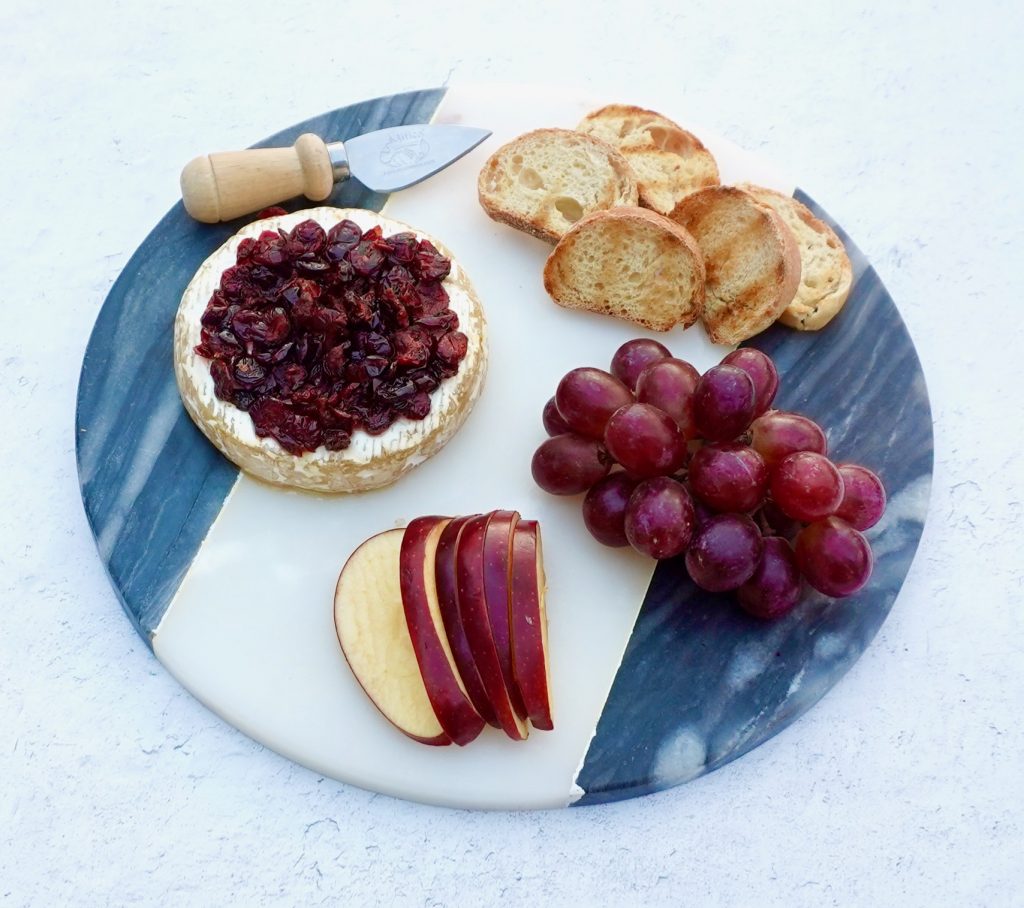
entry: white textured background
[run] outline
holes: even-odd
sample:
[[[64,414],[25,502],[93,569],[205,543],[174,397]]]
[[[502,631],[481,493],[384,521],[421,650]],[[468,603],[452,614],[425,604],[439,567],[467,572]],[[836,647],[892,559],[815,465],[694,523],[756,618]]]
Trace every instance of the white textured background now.
[[[768,14],[759,5],[591,2],[297,4],[254,0],[239,4],[0,2],[0,419],[0,905],[241,904],[536,905],[1024,905],[1024,645],[1021,291],[1023,16],[1021,3],[779,4]],[[930,520],[905,588],[875,643],[840,685],[793,728],[723,771],[667,793],[604,808],[520,815],[455,812],[401,803],[325,780],[258,747],[204,710],[160,668],[124,618],[99,564],[81,509],[73,456],[73,413],[78,369],[94,314],[134,248],[174,200],[180,166],[197,152],[244,145],[298,120],[364,97],[455,81],[541,81],[604,88],[609,100],[645,101],[645,91],[678,89],[677,118],[702,122],[781,165],[838,218],[872,259],[901,307],[925,366],[935,415],[936,469]]]

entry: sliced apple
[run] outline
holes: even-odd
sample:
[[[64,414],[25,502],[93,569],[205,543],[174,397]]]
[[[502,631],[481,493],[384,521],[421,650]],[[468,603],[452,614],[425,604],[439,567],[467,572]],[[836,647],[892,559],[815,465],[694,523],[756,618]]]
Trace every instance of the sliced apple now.
[[[412,643],[401,595],[399,566],[404,530],[396,529],[373,536],[358,547],[342,569],[335,592],[335,624],[341,648],[358,682],[385,718],[410,738],[428,745],[448,745],[452,741],[439,722],[427,693]]]
[[[513,667],[517,686],[529,718],[535,729],[552,730],[553,724],[550,697],[550,675],[547,644],[547,623],[545,598],[546,582],[543,567],[539,526],[536,521],[523,520],[518,522],[514,530],[511,561],[511,594],[513,605],[511,613]]]
[[[458,542],[456,557],[459,608],[463,626],[482,684],[493,707],[500,726],[511,739],[522,740],[528,736],[528,725],[515,711],[505,681],[489,618],[485,590],[484,550],[487,526],[493,515],[473,517],[464,528]]]
[[[513,606],[510,587],[511,577],[511,553],[514,530],[519,518],[518,511],[496,511],[491,514],[486,528],[484,542],[484,592],[491,632],[501,669],[503,681],[513,707],[519,719],[527,719],[527,712],[515,681],[512,657],[511,611]]]
[[[451,522],[450,518],[430,516],[414,519],[405,530],[400,551],[400,590],[411,642],[430,703],[444,732],[458,745],[465,745],[477,737],[485,724],[468,696],[455,663],[441,616],[435,578],[435,554],[443,531]]]
[[[459,609],[456,558],[458,542],[467,523],[471,520],[471,516],[456,518],[445,526],[438,542],[434,560],[437,599],[444,630],[457,671],[468,697],[479,715],[491,726],[500,727],[474,661],[471,648],[463,627]]]

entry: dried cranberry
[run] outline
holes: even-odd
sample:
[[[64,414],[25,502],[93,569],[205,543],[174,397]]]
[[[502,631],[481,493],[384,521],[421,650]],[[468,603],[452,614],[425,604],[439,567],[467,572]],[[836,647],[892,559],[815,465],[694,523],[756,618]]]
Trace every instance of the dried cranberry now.
[[[253,403],[249,411],[254,423],[256,434],[261,437],[272,437],[279,442],[284,449],[296,455],[317,449],[322,440],[322,431],[318,422],[314,417],[298,412],[283,401],[272,397],[267,397]]]
[[[247,237],[242,239],[239,244],[236,253],[237,262],[241,264],[251,258],[256,248],[256,240]]]
[[[417,319],[416,324],[425,329],[435,336],[440,336],[457,328],[459,324],[458,314],[453,311],[446,309],[439,313],[423,316]]]
[[[248,268],[241,265],[228,267],[222,274],[220,282],[220,291],[227,300],[237,300],[241,299],[245,291],[251,288],[252,282],[248,275]]]
[[[364,428],[367,433],[371,435],[378,435],[387,430],[394,421],[394,415],[388,410],[384,410],[369,413],[364,421]],[[429,399],[427,403],[429,409]]]
[[[389,239],[391,247],[390,258],[395,262],[402,264],[408,264],[414,261],[419,245],[416,235],[408,231],[392,235]]]
[[[346,295],[345,303],[350,320],[358,324],[369,325],[373,320],[376,314],[373,302],[374,302],[372,293],[364,294],[351,293]]]
[[[347,259],[351,264],[357,275],[372,276],[378,272],[385,259],[385,253],[375,246],[372,241],[364,238],[353,249],[348,252]]]
[[[252,254],[252,261],[267,268],[273,268],[284,264],[288,258],[284,240],[279,234],[269,231],[265,231],[261,235]]]
[[[421,329],[411,328],[399,332],[395,335],[396,357],[396,363],[401,367],[407,367],[414,368],[426,365],[431,355],[429,339]]]
[[[407,269],[399,265],[395,265],[385,274],[380,284],[381,294],[383,298],[392,302],[407,305],[415,299],[413,295],[415,288],[415,283],[411,274]]]
[[[294,227],[288,239],[287,250],[290,256],[295,258],[305,255],[321,253],[327,246],[327,235],[321,226],[315,221],[311,219],[307,219]]]
[[[465,356],[468,349],[468,338],[462,332],[452,331],[442,337],[438,342],[436,352],[438,357],[447,364],[456,366]]]
[[[435,314],[447,308],[449,303],[448,293],[440,283],[430,282],[421,282],[415,287],[417,300],[423,314]]]
[[[451,261],[444,256],[428,240],[421,240],[415,256],[415,264],[421,279],[429,281],[437,281],[446,277],[450,273]]]
[[[331,227],[327,234],[328,258],[333,261],[340,261],[349,250],[356,246],[362,236],[362,232],[358,225],[348,218]]]
[[[430,410],[431,403],[429,395],[421,391],[413,395],[404,409],[404,415],[410,419],[421,420],[427,416]]]
[[[411,377],[418,390],[423,391],[429,394],[438,387],[440,383],[437,377],[427,370],[422,370],[411,373]]]

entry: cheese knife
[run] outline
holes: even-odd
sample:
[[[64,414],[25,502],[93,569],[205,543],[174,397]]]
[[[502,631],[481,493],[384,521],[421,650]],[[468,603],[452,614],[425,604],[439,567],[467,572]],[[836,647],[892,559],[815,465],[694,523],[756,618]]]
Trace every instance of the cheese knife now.
[[[302,194],[314,202],[328,198],[335,184],[353,176],[374,192],[387,193],[406,188],[429,177],[458,160],[491,135],[489,130],[457,125],[416,125],[389,127],[342,141],[327,142],[312,133],[302,134],[291,147],[215,153],[194,158],[182,171],[180,182],[185,210],[194,218],[205,223],[228,221]]]

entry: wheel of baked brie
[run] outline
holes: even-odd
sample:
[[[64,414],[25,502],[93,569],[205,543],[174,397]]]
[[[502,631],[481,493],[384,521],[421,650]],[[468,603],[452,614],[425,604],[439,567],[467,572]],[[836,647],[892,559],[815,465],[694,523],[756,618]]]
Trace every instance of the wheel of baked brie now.
[[[201,431],[227,458],[251,475],[270,483],[320,492],[356,492],[386,486],[439,451],[461,427],[482,391],[487,365],[486,325],[483,310],[467,275],[447,249],[437,239],[398,221],[367,210],[320,207],[255,221],[240,230],[203,263],[185,291],[176,316],[174,331],[174,367],[183,405]],[[282,277],[274,275],[274,248],[287,246],[289,231],[312,219],[326,232],[346,221],[356,223],[363,233],[379,226],[382,239],[405,233],[405,245],[392,255],[386,249],[375,278],[379,292],[382,270],[397,269],[394,283],[409,297],[409,279],[431,299],[443,318],[422,318],[417,303],[404,314],[396,309],[392,290],[387,303],[368,301],[394,314],[363,324],[369,312],[355,296],[360,290],[365,301],[372,280],[339,259],[361,252],[344,253],[352,228],[341,225],[329,257],[321,243],[300,275],[316,283],[319,269],[336,276],[342,270],[353,282],[348,313],[340,301],[344,286],[320,286],[319,296],[297,279],[281,292]],[[261,271],[251,271],[271,286],[263,312],[272,312],[250,332],[239,327],[239,292],[224,273],[237,265],[242,241],[245,258],[263,242]],[[420,390],[413,417],[401,415],[402,404],[394,405],[386,428],[377,421],[368,431],[357,418],[352,426],[345,412],[354,410],[342,395],[354,395],[363,402],[378,391],[391,397],[410,391],[410,381]],[[386,351],[415,344],[429,330],[434,359],[418,370]],[[326,312],[327,335],[307,332],[297,348],[285,332],[298,333],[295,325]],[[426,243],[450,261],[450,272],[441,279],[424,272],[436,264]],[[408,232],[428,251],[422,269],[411,256]],[[358,348],[355,358],[364,360],[383,349],[372,370],[345,362]],[[439,307],[437,284],[447,292],[447,308],[457,316],[457,323]],[[450,375],[463,344],[458,334],[465,335],[465,352]],[[396,338],[408,320],[414,333]],[[319,383],[320,391],[304,391],[304,382]],[[315,415],[292,417],[289,406]],[[318,423],[315,408],[330,412]],[[276,346],[260,343],[272,333]],[[360,343],[378,345],[367,354]],[[365,255],[356,268],[369,269]],[[264,232],[279,232],[280,242]],[[369,255],[379,256],[368,240]],[[441,363],[439,347],[449,359]],[[259,313],[241,319],[259,320]],[[409,356],[426,355],[420,348]]]

